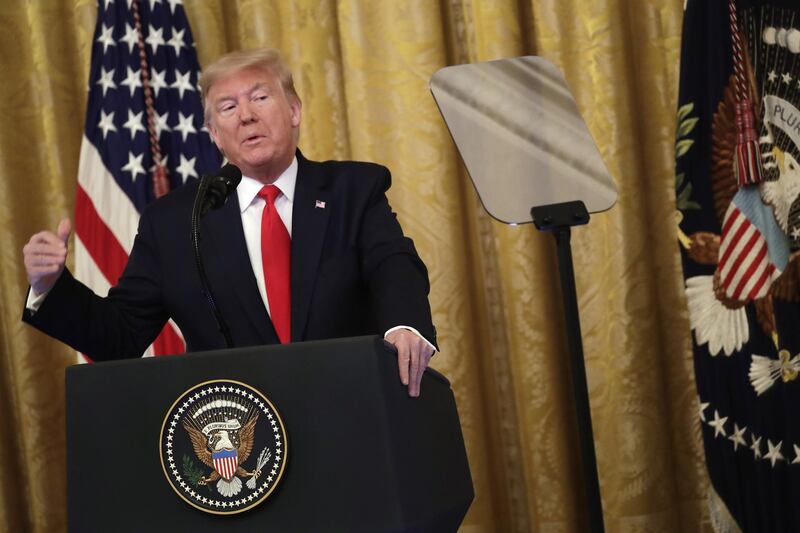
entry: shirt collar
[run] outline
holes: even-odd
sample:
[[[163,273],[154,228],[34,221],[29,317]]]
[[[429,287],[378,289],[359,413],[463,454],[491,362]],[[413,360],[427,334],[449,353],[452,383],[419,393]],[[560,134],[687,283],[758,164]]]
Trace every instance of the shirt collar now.
[[[244,175],[237,189],[237,193],[241,212],[243,212],[251,205],[264,184],[254,179]],[[293,201],[298,169],[298,163],[296,155],[289,166],[273,183],[291,203]]]

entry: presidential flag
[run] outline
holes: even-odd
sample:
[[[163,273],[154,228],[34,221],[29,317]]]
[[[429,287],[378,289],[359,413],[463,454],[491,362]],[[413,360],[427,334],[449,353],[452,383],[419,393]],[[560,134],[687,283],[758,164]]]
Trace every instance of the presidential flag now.
[[[82,141],[75,208],[75,276],[101,295],[105,295],[122,273],[135,237],[140,214],[146,205],[171,190],[220,166],[221,157],[203,126],[203,113],[197,84],[199,68],[191,33],[181,0],[100,0],[93,42],[84,133]],[[170,321],[146,354],[182,353],[185,347],[178,327]]]
[[[795,0],[688,0],[685,7],[676,142],[676,191],[680,240],[693,347],[701,429],[710,481],[709,506],[715,531],[783,532],[800,530],[800,419],[795,411],[800,403],[800,225],[800,31],[800,7]]]

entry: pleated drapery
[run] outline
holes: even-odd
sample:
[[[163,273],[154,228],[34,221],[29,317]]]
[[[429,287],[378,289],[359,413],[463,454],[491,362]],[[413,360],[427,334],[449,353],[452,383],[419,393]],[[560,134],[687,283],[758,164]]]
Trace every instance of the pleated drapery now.
[[[185,0],[201,66],[234,49],[261,46],[279,47],[293,71],[303,106],[300,146],[307,158],[372,160],[390,167],[394,177],[389,199],[430,270],[432,306],[441,349],[431,363],[453,382],[477,496],[461,530],[465,532],[584,532],[583,497],[553,241],[529,225],[510,227],[494,221],[483,212],[428,89],[428,80],[441,66],[537,54],[555,63],[563,72],[621,194],[615,207],[573,232],[572,240],[606,528],[611,532],[702,531],[708,529],[705,493],[707,484],[700,442],[687,317],[675,234],[674,147],[682,0],[341,0]],[[35,231],[55,228],[60,217],[72,214],[96,7],[93,0],[13,0],[0,3],[0,257],[0,531],[58,532],[66,529],[63,368],[74,361],[73,352],[19,322],[27,288],[20,250]],[[120,464],[97,466],[109,470],[109,490],[133,474]]]

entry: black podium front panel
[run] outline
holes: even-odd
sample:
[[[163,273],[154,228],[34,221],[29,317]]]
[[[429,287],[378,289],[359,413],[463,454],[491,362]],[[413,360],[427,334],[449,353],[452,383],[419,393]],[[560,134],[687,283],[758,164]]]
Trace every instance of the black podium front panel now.
[[[454,399],[446,379],[432,371],[425,372],[420,399],[410,398],[399,380],[395,355],[388,353],[380,338],[366,337],[143,359],[74,366],[67,369],[67,443],[68,521],[70,531],[257,531],[455,531],[474,496]],[[278,410],[287,430],[288,455],[284,476],[273,494],[259,506],[235,515],[221,516],[205,513],[184,502],[168,484],[161,466],[159,438],[164,417],[177,398],[197,384],[216,379],[240,381],[264,393]]]

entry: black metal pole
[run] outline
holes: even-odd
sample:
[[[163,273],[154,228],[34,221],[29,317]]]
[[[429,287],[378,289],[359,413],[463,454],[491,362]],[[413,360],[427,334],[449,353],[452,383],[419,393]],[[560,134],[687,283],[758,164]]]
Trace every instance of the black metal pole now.
[[[585,487],[590,531],[600,533],[604,532],[604,526],[594,443],[583,350],[574,274],[570,242],[570,227],[562,227],[552,232],[556,241],[562,297],[566,322],[567,337],[569,350],[570,370],[576,413],[581,461]]]
[[[570,242],[571,233],[570,226],[588,223],[589,215],[581,201],[533,208],[531,213],[538,230],[551,232],[555,239],[569,353],[570,375],[576,412],[581,468],[584,479],[589,531],[593,533],[604,533],[604,525],[589,400],[576,289]]]

